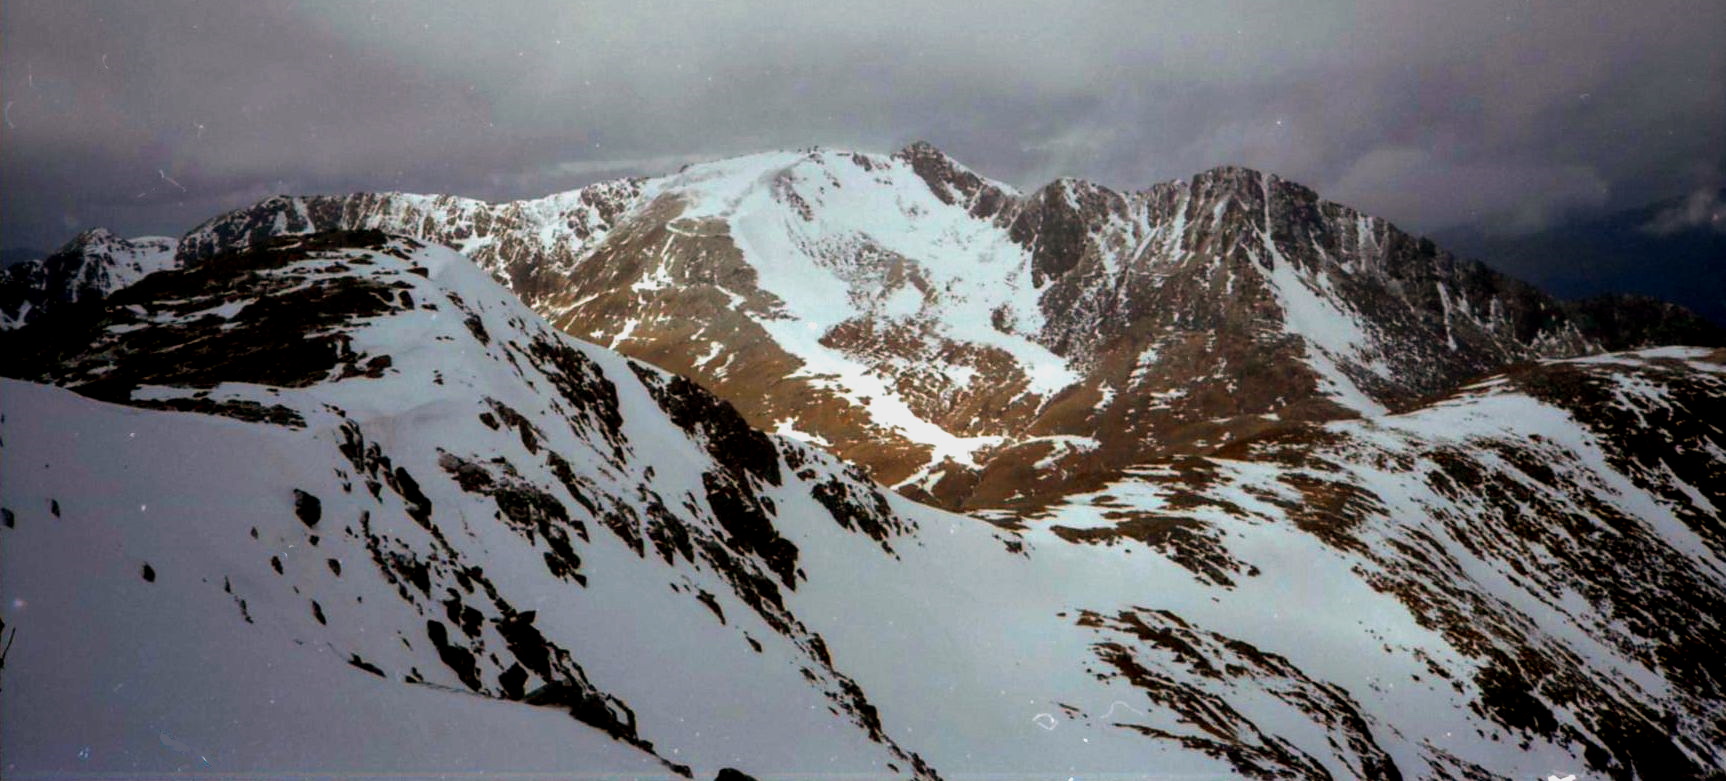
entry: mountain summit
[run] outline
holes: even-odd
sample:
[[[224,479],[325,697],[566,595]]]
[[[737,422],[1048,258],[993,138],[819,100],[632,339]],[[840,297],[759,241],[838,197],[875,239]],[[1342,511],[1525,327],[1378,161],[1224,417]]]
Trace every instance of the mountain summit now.
[[[1231,166],[1131,193],[1064,178],[1028,194],[981,176],[921,141],[889,156],[820,149],[760,154],[696,165],[662,178],[606,182],[542,199],[495,204],[445,196],[387,194],[275,199],[212,220],[184,237],[176,259],[188,264],[277,234],[370,227],[448,245],[470,255],[558,328],[690,377],[733,402],[753,425],[806,439],[859,464],[908,495],[955,509],[1022,515],[1148,461],[1214,453],[1231,442],[1298,424],[1394,410],[1515,362],[1645,346],[1635,318],[1596,312],[1582,318],[1540,291],[1273,175]]]
[[[890,157],[821,150],[755,155],[513,204],[395,194],[276,199],[212,220],[175,242],[88,234],[55,256],[56,279],[92,280],[0,332],[0,563],[11,648],[0,709],[6,775],[88,773],[353,774],[392,769],[673,776],[1065,777],[1129,773],[1307,779],[1494,778],[1587,772],[1617,779],[1701,778],[1726,771],[1726,431],[1726,350],[1678,345],[1600,352],[1673,333],[1682,313],[1648,303],[1576,310],[1277,177],[1233,167],[1127,194],[1068,179],[1022,194],[917,145]]]
[[[16,327],[60,306],[99,298],[134,283],[148,274],[175,266],[176,239],[166,237],[147,237],[129,240],[118,237],[105,229],[97,228],[83,232],[47,257],[14,264],[0,272],[0,329]]]

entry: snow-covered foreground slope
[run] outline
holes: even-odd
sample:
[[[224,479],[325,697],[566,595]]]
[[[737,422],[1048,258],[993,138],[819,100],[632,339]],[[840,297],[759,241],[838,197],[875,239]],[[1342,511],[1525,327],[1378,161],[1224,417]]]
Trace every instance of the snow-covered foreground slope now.
[[[46,386],[2,380],[6,469],[3,586],[6,624],[17,631],[0,684],[0,758],[8,778],[67,774],[324,770],[449,772],[503,767],[547,771],[567,768],[573,756],[586,770],[661,771],[654,759],[597,731],[576,728],[567,715],[375,677],[350,666],[346,638],[412,626],[385,601],[369,608],[354,597],[394,600],[359,546],[335,537],[310,547],[307,536],[275,521],[286,485],[328,473],[328,454],[287,432],[220,418],[117,407]],[[322,598],[329,627],[308,622],[309,599]],[[298,570],[279,577],[267,567],[269,555]],[[330,596],[340,583],[358,593],[342,602]],[[343,561],[342,578],[313,568]]]
[[[0,757],[9,778],[59,773],[493,771],[711,776],[724,766],[755,774],[1046,778],[1099,775],[1418,778],[1587,772],[1666,779],[1721,769],[1720,631],[1726,443],[1707,422],[1723,398],[1721,356],[1679,351],[1541,364],[1404,415],[1304,428],[1217,454],[1150,466],[1096,494],[1074,497],[1014,531],[906,501],[804,443],[751,430],[734,410],[693,384],[560,334],[457,253],[406,239],[359,231],[283,239],[152,276],[101,303],[0,339],[11,376],[0,389],[2,607],[18,638],[0,680]],[[1675,438],[1675,447],[1637,448],[1633,436]]]
[[[558,708],[677,769],[687,756],[716,764],[735,754],[782,762],[786,750],[838,752],[859,768],[920,763],[880,731],[864,694],[834,666],[821,640],[786,607],[783,596],[801,581],[797,547],[774,530],[771,518],[791,512],[862,536],[882,556],[900,525],[873,490],[818,453],[779,443],[745,428],[730,409],[689,384],[611,354],[581,349],[543,324],[458,254],[372,235],[342,234],[319,244],[294,241],[195,269],[159,275],[110,299],[103,317],[22,332],[51,376],[92,396],[229,417],[236,451],[252,456],[196,480],[146,479],[147,492],[223,503],[208,520],[225,534],[166,513],[160,532],[182,566],[173,577],[195,579],[234,621],[282,626],[299,642],[352,664],[352,671]],[[78,499],[102,488],[74,482],[46,501],[67,519]],[[144,464],[86,454],[70,466],[148,472]],[[748,736],[726,727],[765,701]],[[164,506],[148,493],[125,496],[120,508]],[[36,413],[13,405],[40,396],[7,394],[7,416]],[[19,497],[19,523],[42,523]],[[8,479],[8,507],[29,483]],[[93,520],[117,524],[136,518],[98,513]],[[171,469],[178,452],[149,455]],[[11,621],[27,639],[30,621]],[[33,549],[8,543],[8,556]],[[76,638],[48,636],[50,647]]]

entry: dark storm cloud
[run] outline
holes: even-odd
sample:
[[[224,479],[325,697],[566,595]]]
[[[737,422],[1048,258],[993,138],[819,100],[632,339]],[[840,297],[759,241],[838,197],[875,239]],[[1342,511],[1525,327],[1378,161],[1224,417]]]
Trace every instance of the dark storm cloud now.
[[[1726,60],[1719,45],[1726,9],[1720,2],[1308,3],[942,3],[658,3],[248,2],[13,0],[0,4],[0,184],[2,244],[46,246],[97,223],[128,233],[182,231],[203,218],[273,193],[400,189],[502,198],[542,194],[610,176],[669,171],[692,159],[813,144],[885,151],[924,137],[985,174],[1031,188],[1062,174],[1133,188],[1230,162],[1265,168],[1416,228],[1535,228],[1567,213],[1643,201],[1719,184],[1726,152]]]

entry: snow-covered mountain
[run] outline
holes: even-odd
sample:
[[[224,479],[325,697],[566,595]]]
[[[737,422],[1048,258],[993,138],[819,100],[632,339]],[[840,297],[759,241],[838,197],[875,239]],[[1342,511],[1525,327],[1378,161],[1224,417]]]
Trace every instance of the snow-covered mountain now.
[[[1125,463],[1094,488],[1056,495],[995,524],[912,502],[808,444],[810,436],[764,433],[691,381],[568,337],[454,250],[366,229],[273,237],[219,231],[220,222],[181,241],[182,266],[0,336],[0,590],[17,639],[0,674],[0,765],[9,777],[170,769],[339,775],[381,770],[714,776],[722,767],[762,776],[1057,777],[1121,773],[1266,778],[1691,777],[1726,771],[1726,350],[1669,349],[1540,360],[1381,413],[1394,394],[1437,380],[1367,378],[1365,354],[1325,340],[1337,321],[1303,332],[1296,299],[1355,284],[1338,269],[1295,268],[1274,227],[1259,256],[1182,230],[1186,262],[1212,261],[1212,277],[1168,268],[1162,286],[1223,284],[1232,268],[1239,296],[1220,311],[1240,315],[1273,350],[1305,358],[1263,369],[1288,373],[1285,402],[1271,423],[1167,458]],[[619,270],[617,302],[737,295],[732,323],[774,337],[749,348],[865,354],[796,339],[785,327],[889,317],[906,302],[858,300],[845,288],[760,259],[832,260],[755,251],[780,235],[736,215],[790,198],[744,185],[731,218],[695,210],[683,196],[631,208],[683,209],[655,230],[627,220],[589,229],[610,250],[692,241],[664,270],[663,293]],[[941,338],[989,356],[1027,400],[1053,386],[1032,421],[1107,363],[1107,339],[1064,343],[1042,297],[1084,264],[996,276],[941,271],[934,257],[883,261],[919,292],[917,340]],[[1587,335],[1562,322],[1518,332],[1517,288],[1476,299],[1454,271],[1435,287],[1459,353],[1587,350]],[[967,214],[1000,215],[1029,201],[956,172],[944,193]],[[966,221],[905,230],[892,240],[1007,253]],[[960,309],[1003,296],[1002,330],[973,335],[930,300]],[[1155,383],[1205,355],[1154,331],[1160,350],[1143,363]],[[805,291],[828,291],[819,307],[774,293],[776,272]],[[804,387],[858,394],[836,374],[805,368]],[[1249,206],[1221,199],[1213,218],[1251,224]],[[1413,296],[1356,255],[1350,272]],[[616,334],[670,329],[670,321],[623,321]],[[904,214],[952,214],[906,195]],[[1093,452],[1076,434],[1044,449]],[[733,273],[689,283],[702,262]],[[1178,203],[1200,198],[1196,184],[1165,192]]]
[[[875,478],[923,501],[1012,519],[1112,480],[1137,463],[1215,452],[1231,442],[1308,422],[1395,410],[1515,362],[1650,345],[1634,319],[1598,312],[1579,319],[1539,290],[1438,250],[1430,243],[1275,176],[1229,167],[1129,194],[1066,178],[1029,194],[984,178],[924,143],[887,156],[818,149],[757,155],[692,166],[662,178],[609,182],[544,199],[494,205],[454,197],[389,194],[273,199],[208,222],[185,237],[178,257],[187,264],[273,235],[337,228],[376,228],[449,245],[473,257],[560,329],[694,379],[733,403],[752,425],[803,439],[868,468]]]
[[[12,265],[0,272],[0,329],[16,328],[57,307],[99,298],[138,281],[148,274],[176,265],[176,240],[168,237],[145,237],[127,240],[99,228],[83,232],[49,256]]]

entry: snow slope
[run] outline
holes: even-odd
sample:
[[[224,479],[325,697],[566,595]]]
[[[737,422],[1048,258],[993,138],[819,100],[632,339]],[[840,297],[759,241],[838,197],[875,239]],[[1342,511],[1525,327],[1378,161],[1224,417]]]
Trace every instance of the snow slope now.
[[[861,472],[796,440],[751,430],[733,408],[689,382],[563,335],[459,254],[413,240],[362,230],[275,239],[168,272],[0,339],[13,358],[0,394],[2,611],[19,638],[0,681],[0,757],[8,777],[184,769],[220,773],[493,772],[711,777],[724,766],[761,776],[1064,777],[1115,774],[1214,777],[1417,777],[1598,772],[1665,779],[1723,769],[1716,667],[1721,615],[1725,443],[1705,422],[1722,397],[1722,355],[1678,350],[1537,365],[1401,415],[1305,426],[1154,466],[1003,528],[881,492]],[[1667,449],[1636,446],[1637,429],[1680,443]],[[1529,563],[1567,562],[1562,579]]]

